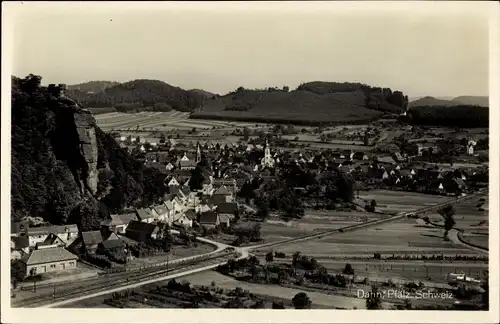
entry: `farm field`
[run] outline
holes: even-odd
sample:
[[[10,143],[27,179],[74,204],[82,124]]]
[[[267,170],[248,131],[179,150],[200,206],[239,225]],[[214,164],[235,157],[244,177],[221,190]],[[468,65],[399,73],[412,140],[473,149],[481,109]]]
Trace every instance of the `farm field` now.
[[[140,131],[159,131],[182,130],[191,130],[192,128],[203,129],[212,129],[213,127],[222,128],[231,128],[249,126],[255,126],[255,123],[236,122],[232,122],[209,120],[193,120],[189,119],[189,112],[171,111],[169,112],[144,112],[129,114],[116,112],[100,114],[95,116],[98,125],[105,131],[119,130]]]
[[[263,295],[290,300],[298,293],[303,292],[302,290],[273,285],[267,285],[252,283],[238,281],[228,276],[226,276],[214,271],[208,271],[179,278],[179,281],[186,280],[192,284],[208,286],[213,282],[219,287],[225,289],[233,289],[237,287],[247,290],[254,294]],[[365,309],[365,300],[359,298],[331,295],[315,292],[308,292],[307,293],[313,304],[313,308],[344,308],[351,309],[354,307],[361,309]]]
[[[381,215],[375,214],[367,214],[366,212],[354,211],[349,212],[333,211],[323,211],[307,210],[302,219],[285,222],[283,221],[270,219],[261,224],[261,234],[265,242],[273,242],[298,237],[305,235],[323,231],[336,229],[356,224],[363,222],[365,217],[368,217],[368,220],[376,220],[381,218]]]
[[[372,199],[376,199],[377,205],[376,210],[388,214],[393,214],[403,212],[410,212],[421,208],[435,205],[450,200],[450,197],[439,196],[435,195],[429,195],[418,193],[400,191],[382,190],[376,190],[364,191],[360,190],[359,193],[360,200],[364,203],[370,203]]]

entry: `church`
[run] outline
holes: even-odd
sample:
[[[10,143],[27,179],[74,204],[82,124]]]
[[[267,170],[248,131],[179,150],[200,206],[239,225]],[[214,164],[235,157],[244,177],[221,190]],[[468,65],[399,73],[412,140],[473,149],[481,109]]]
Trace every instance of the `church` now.
[[[261,161],[261,164],[262,168],[267,168],[265,167],[272,168],[275,166],[275,161],[271,154],[269,145],[267,139],[264,151],[264,156]]]

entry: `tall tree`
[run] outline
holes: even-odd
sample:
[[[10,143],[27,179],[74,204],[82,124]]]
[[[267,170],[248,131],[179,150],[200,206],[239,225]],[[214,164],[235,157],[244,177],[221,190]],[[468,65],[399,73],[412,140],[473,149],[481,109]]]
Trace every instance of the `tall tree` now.
[[[456,223],[454,219],[455,211],[454,207],[452,205],[448,205],[444,207],[443,207],[438,210],[438,212],[444,219],[444,228],[445,230],[444,235],[444,239],[448,241],[448,232],[454,227]]]

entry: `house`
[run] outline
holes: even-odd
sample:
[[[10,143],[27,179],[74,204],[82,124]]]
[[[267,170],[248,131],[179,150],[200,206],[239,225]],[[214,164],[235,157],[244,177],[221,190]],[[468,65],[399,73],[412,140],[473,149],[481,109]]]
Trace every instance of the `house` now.
[[[155,239],[159,231],[159,227],[155,224],[148,223],[136,221],[131,221],[128,226],[126,230],[126,236],[133,240],[141,242],[142,241],[146,241],[150,239]]]
[[[221,218],[222,222],[222,218],[227,219],[229,219],[229,221],[233,221],[238,213],[238,204],[235,202],[231,203],[223,203],[218,205],[217,208],[217,212]]]
[[[30,252],[29,240],[27,236],[23,236],[19,237],[11,237],[11,260],[21,259],[22,257]]]
[[[106,230],[103,232],[125,233],[127,227],[130,221],[134,220],[138,221],[139,219],[136,213],[128,213],[124,214],[116,214],[110,215],[110,219],[105,220],[101,222],[101,227]]]
[[[82,239],[82,244],[84,248],[88,251],[92,251],[93,252],[97,250],[99,244],[103,242],[103,240],[102,235],[100,231],[86,231],[88,232],[83,232],[81,233]]]
[[[65,242],[66,246],[70,245],[78,238],[79,234],[78,228],[76,224],[70,224],[66,225],[56,226],[52,225],[39,227],[28,227],[28,237],[30,242],[30,246],[35,247],[37,243],[45,241],[49,235],[51,233],[55,234]]]
[[[200,214],[206,212],[214,210],[217,207],[211,204],[202,203],[202,204],[197,205],[195,208],[195,212]]]
[[[194,221],[196,219],[196,215],[193,210],[188,210],[184,213],[182,213],[177,216],[174,222],[174,223],[179,226],[188,227],[192,227],[193,223],[193,219]]]
[[[225,186],[221,186],[213,193],[212,198],[213,198],[215,202],[219,203],[226,202],[232,202],[234,201],[234,197],[232,192],[226,187]]]
[[[44,241],[36,244],[36,248],[38,248],[40,246],[49,246],[66,247],[66,243],[54,233],[50,233]]]
[[[176,178],[172,176],[168,181],[167,186],[169,190],[169,193],[177,193],[179,190],[181,186],[177,179]]]
[[[156,212],[154,212],[149,208],[138,208],[140,209],[136,209],[136,213],[139,220],[139,221],[147,223],[151,223],[155,221],[156,215],[157,217]]]
[[[102,252],[106,251],[110,251],[121,249],[126,247],[126,245],[123,240],[122,240],[114,233],[110,233],[112,234],[103,241],[103,242],[99,243],[98,247],[98,251]]]
[[[19,222],[11,222],[11,237],[17,237],[24,236],[28,236],[28,233],[29,221],[23,221]]]
[[[27,276],[32,275],[67,270],[76,268],[76,264],[78,257],[61,247],[52,247],[50,248],[46,248],[33,250],[30,254],[25,257],[23,261],[26,265],[26,270]]]
[[[166,170],[168,171],[172,171],[170,170],[174,169],[174,166],[170,161],[166,166]]]
[[[157,219],[162,222],[167,222],[165,223],[171,224],[173,220],[174,214],[173,205],[171,209],[168,208],[166,204],[160,204],[153,207],[157,215]]]
[[[200,226],[208,228],[214,228],[220,225],[220,219],[218,213],[217,213],[213,211],[209,211],[201,213],[200,220],[199,222]]]
[[[195,169],[197,165],[196,161],[192,160],[189,159],[185,153],[184,156],[179,160],[178,165],[181,170],[190,170]]]

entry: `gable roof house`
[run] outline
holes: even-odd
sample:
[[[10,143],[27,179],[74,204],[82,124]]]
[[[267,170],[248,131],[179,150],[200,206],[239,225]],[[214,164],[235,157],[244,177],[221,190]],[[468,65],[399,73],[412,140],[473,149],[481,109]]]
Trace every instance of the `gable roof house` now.
[[[196,218],[196,215],[193,210],[190,209],[183,213],[177,215],[174,221],[174,224],[180,226],[187,227],[191,228],[193,224],[193,220],[197,219]]]
[[[44,273],[61,271],[69,269],[76,268],[76,264],[78,257],[61,247],[55,247],[51,248],[39,249],[34,250],[22,260],[26,265],[26,273],[28,277],[31,274],[42,274]]]
[[[130,221],[134,220],[138,221],[139,219],[136,213],[127,213],[125,214],[114,214],[110,215],[110,219],[107,219],[101,222],[101,227],[109,232],[120,233],[124,233]]]
[[[38,248],[41,246],[49,246],[66,247],[66,243],[54,233],[50,233],[44,241],[36,244],[36,248]]]
[[[28,227],[28,237],[30,242],[30,246],[34,247],[38,243],[44,242],[49,235],[51,233],[55,234],[65,242],[67,247],[70,245],[78,238],[79,234],[78,228],[76,224],[68,224],[66,225],[56,226],[54,225],[38,227]]]
[[[222,222],[224,218],[224,222],[227,218],[229,221],[233,221],[238,213],[238,205],[235,201],[231,203],[223,203],[218,205],[216,210],[217,210],[221,219],[221,223]]]
[[[120,249],[126,247],[126,245],[115,233],[111,233],[111,235],[106,239],[103,242],[99,243],[98,250],[103,251]]]
[[[200,226],[210,228],[216,227],[220,225],[220,221],[219,214],[213,211],[209,211],[201,213],[199,222]]]
[[[135,221],[131,221],[128,226],[126,230],[126,236],[133,240],[141,242],[142,241],[146,241],[152,238],[155,239],[158,232],[160,228],[155,224],[148,223]]]
[[[83,232],[81,233],[83,246],[89,251],[95,251],[100,243],[104,242],[103,241],[102,235],[100,231],[86,231],[88,232]]]
[[[150,223],[154,222],[157,215],[152,209],[148,208],[138,208],[140,209],[136,209],[136,212],[137,216],[141,222]]]
[[[214,203],[232,202],[234,199],[233,193],[228,188],[224,186],[220,186],[212,195],[213,200],[214,198]]]
[[[174,212],[173,208],[169,209],[166,204],[159,204],[154,207],[154,209],[157,215],[157,219],[160,221],[165,222],[169,224],[171,224],[173,220]],[[171,202],[170,205],[172,205]]]

